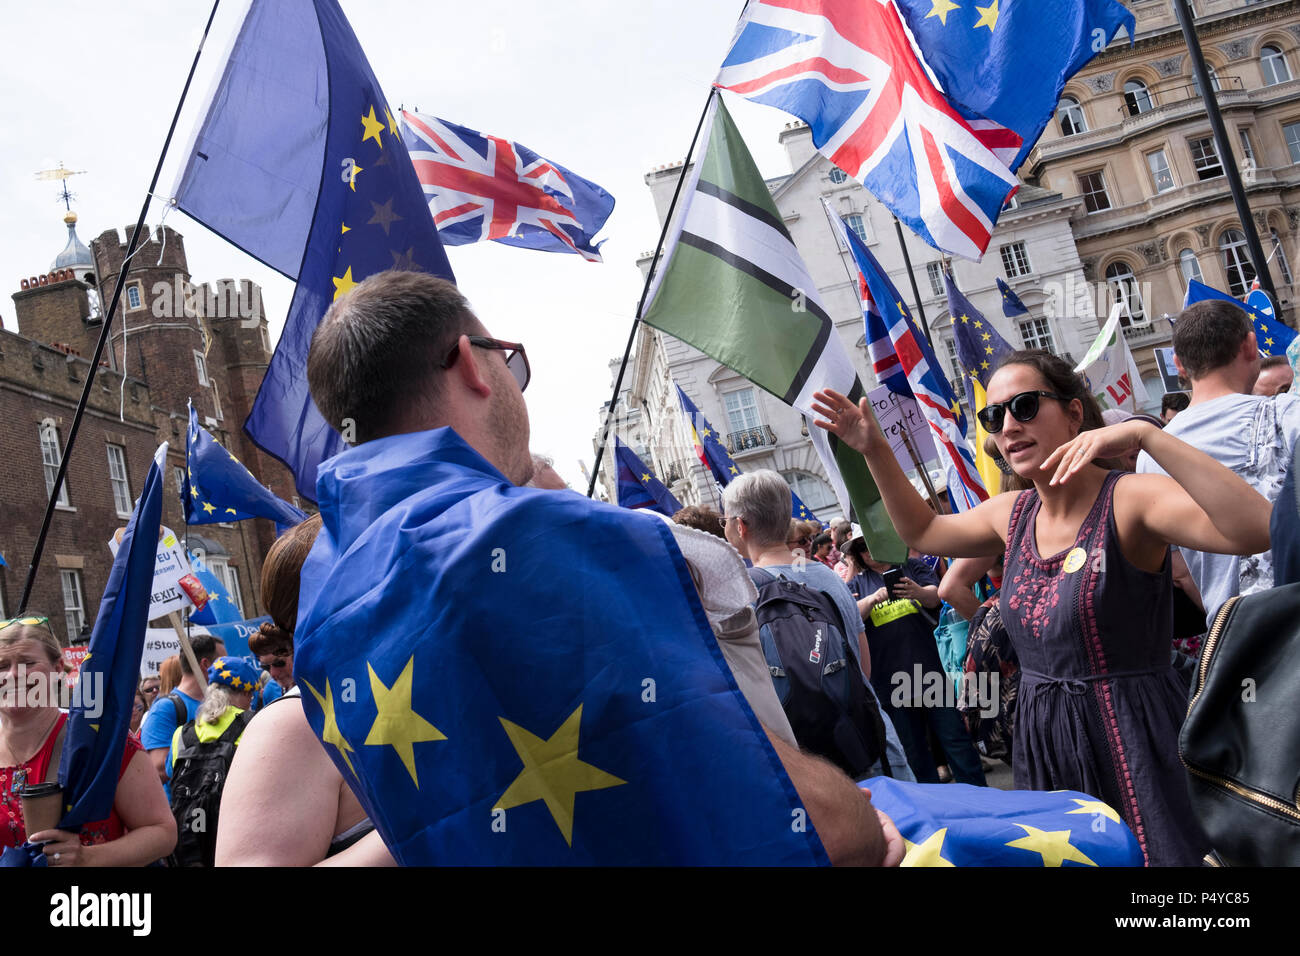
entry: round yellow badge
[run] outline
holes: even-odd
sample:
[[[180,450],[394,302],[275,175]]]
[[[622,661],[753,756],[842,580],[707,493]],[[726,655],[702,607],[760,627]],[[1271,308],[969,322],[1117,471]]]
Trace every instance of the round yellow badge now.
[[[1086,560],[1087,554],[1083,548],[1077,547],[1068,552],[1064,562],[1063,568],[1066,573],[1073,573],[1083,567]]]

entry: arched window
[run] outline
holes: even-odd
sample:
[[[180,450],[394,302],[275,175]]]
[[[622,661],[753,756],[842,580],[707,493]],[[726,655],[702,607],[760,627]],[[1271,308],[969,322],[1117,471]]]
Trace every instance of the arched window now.
[[[1179,264],[1185,284],[1191,281],[1204,282],[1203,274],[1197,257],[1191,248],[1184,248],[1179,254]]]
[[[802,471],[781,472],[783,476],[794,492],[810,511],[819,512],[838,507],[838,500],[833,490],[827,482],[818,476]]]
[[[1283,279],[1284,284],[1289,285],[1293,284],[1292,275],[1280,235],[1276,229],[1270,229],[1273,246],[1273,258]]]
[[[1211,89],[1216,93],[1222,89],[1215,69],[1212,65],[1207,63],[1206,67],[1210,77],[1211,83]],[[1194,72],[1193,77],[1193,81],[1197,96],[1203,96],[1199,77]]]
[[[1056,115],[1063,135],[1068,136],[1086,132],[1087,128],[1086,120],[1081,106],[1077,100],[1072,97],[1066,96],[1061,98]]]
[[[1152,99],[1147,86],[1139,80],[1134,79],[1127,81],[1124,85],[1124,97],[1126,106],[1131,116],[1136,116],[1151,110],[1153,106]]]
[[[1229,292],[1234,296],[1240,296],[1245,294],[1257,274],[1250,258],[1246,239],[1243,233],[1236,229],[1229,229],[1221,236],[1220,247],[1229,284]]]
[[[1111,292],[1113,302],[1123,302],[1126,307],[1120,321],[1123,327],[1145,324],[1147,320],[1136,277],[1127,262],[1120,260],[1108,266],[1105,273]]]
[[[1260,59],[1261,71],[1266,86],[1276,85],[1291,80],[1291,75],[1285,57],[1279,48],[1270,45],[1261,48]]]
[[[847,180],[847,174],[841,169],[839,167],[833,166],[828,176],[833,184],[841,184]]]

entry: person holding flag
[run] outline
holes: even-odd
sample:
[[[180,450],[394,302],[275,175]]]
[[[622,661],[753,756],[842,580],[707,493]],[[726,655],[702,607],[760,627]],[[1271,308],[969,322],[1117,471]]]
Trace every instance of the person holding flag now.
[[[1209,847],[1190,807],[1185,771],[1178,760],[1177,735],[1186,711],[1186,685],[1171,668],[1173,589],[1168,553],[1170,544],[1227,554],[1250,554],[1268,545],[1269,502],[1223,465],[1151,424],[1133,420],[1104,428],[1096,402],[1067,362],[1040,350],[1008,354],[987,381],[987,404],[977,408],[980,420],[1015,473],[1034,482],[1031,491],[999,495],[960,515],[936,515],[907,480],[866,401],[856,404],[837,392],[818,392],[818,424],[863,454],[902,539],[921,552],[971,558],[1007,553],[1000,611],[1022,667],[1014,735],[1016,789],[1082,791],[1118,813],[1136,836],[1148,865],[1196,865]],[[1169,475],[1131,475],[1110,467],[1110,461],[1138,445]]]

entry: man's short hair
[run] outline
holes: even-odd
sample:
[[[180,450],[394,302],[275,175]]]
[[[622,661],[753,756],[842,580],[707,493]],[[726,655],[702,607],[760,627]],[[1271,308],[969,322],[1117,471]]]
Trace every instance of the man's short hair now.
[[[771,470],[759,470],[742,474],[727,485],[723,494],[726,514],[743,517],[754,542],[760,546],[786,543],[793,498],[789,486],[781,475]]]
[[[1189,407],[1190,399],[1186,393],[1182,392],[1172,392],[1164,395],[1161,404],[1161,415],[1166,414],[1170,409],[1180,412]]]
[[[196,660],[201,661],[205,659],[212,661],[216,656],[216,647],[219,639],[208,633],[190,635],[190,644]],[[182,675],[186,675],[191,673],[188,656],[182,652],[179,656]]]
[[[436,399],[442,380],[441,366],[463,333],[476,331],[479,325],[466,300],[452,282],[419,272],[385,271],[368,278],[331,306],[312,337],[306,372],[312,396],[323,417],[338,431],[360,443],[391,434],[400,413],[414,404]]]
[[[1187,375],[1194,381],[1231,364],[1239,353],[1242,345],[1252,330],[1251,318],[1243,307],[1221,300],[1206,300],[1195,304],[1182,311],[1175,322],[1173,329],[1173,346],[1176,355]]]
[[[1285,355],[1272,355],[1261,358],[1261,372],[1268,369],[1276,367],[1290,367],[1290,363]]]

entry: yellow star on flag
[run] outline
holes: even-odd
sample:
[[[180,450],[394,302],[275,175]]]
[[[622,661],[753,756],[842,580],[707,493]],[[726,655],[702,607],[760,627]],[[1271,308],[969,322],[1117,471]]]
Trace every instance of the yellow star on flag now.
[[[648,483],[651,476],[647,473],[643,473],[641,479],[644,483]]]
[[[390,134],[397,136],[398,132],[396,123],[389,109],[385,106],[384,110],[387,121]]]
[[[373,106],[371,106],[368,115],[360,117],[363,125],[364,132],[362,143],[369,139],[373,138],[379,145],[382,150],[383,145],[380,135],[384,129],[384,124],[377,119]]]
[[[736,466],[733,465],[729,467],[729,472],[732,474],[739,474],[738,470]]]
[[[991,334],[986,332],[981,335],[982,340],[986,341],[990,340]]]
[[[985,350],[987,354],[991,355],[995,352],[992,346],[986,346]]]
[[[498,718],[523,764],[522,770],[492,809],[506,810],[539,800],[543,801],[568,844],[571,847],[576,793],[602,789],[623,785],[627,782],[579,759],[578,754],[582,707],[581,703],[548,740],[544,740],[502,717]]]
[[[191,487],[191,497],[197,498],[199,494],[199,489],[192,482]]]
[[[1122,819],[1117,811],[1104,802],[1097,800],[1082,800],[1073,797],[1071,801],[1080,805],[1076,810],[1066,811],[1066,815],[1075,814],[1100,814],[1117,823],[1121,823]]]
[[[976,320],[974,324],[976,328],[982,328],[982,322],[978,320]]]
[[[707,438],[712,434],[710,428],[706,427],[702,432],[702,437]]]
[[[352,765],[348,754],[355,751],[342,735],[337,723],[330,684],[327,677],[325,696],[321,696],[311,684],[304,679],[302,682],[313,696],[324,713],[324,724],[322,734],[322,738],[325,743],[333,746],[337,749],[348,768],[355,778],[356,772]]]
[[[1274,343],[1274,339],[1270,337],[1265,339],[1264,342],[1266,346],[1271,347]]]
[[[375,746],[391,745],[402,761],[417,789],[419,788],[413,744],[419,742],[441,741],[448,739],[436,727],[414,712],[412,705],[413,667],[413,654],[392,686],[385,686],[371,665],[367,662],[371,687],[378,713],[363,744]]]
[[[346,234],[351,229],[345,223],[341,223],[341,234]]]
[[[1042,856],[1044,867],[1060,867],[1067,860],[1092,866],[1097,865],[1069,842],[1070,830],[1046,831],[1022,824],[1015,824],[1026,831],[1027,836],[1008,842],[1006,846],[1038,853]]]
[[[946,27],[946,16],[953,10],[960,9],[959,5],[949,0],[932,0],[933,5],[932,9],[925,19],[937,16],[940,18],[942,24]]]
[[[224,513],[233,514],[238,514],[237,510],[233,508],[226,508]]]
[[[203,502],[202,505],[204,512],[210,514],[215,512],[215,508],[212,504],[207,502]]]
[[[968,323],[970,320],[968,315],[962,314],[960,318],[963,324]]]
[[[904,859],[900,865],[904,867],[955,867],[955,864],[941,856],[942,846],[947,831],[946,827],[935,831],[919,844],[915,844],[904,838],[906,853]]]
[[[990,364],[986,361],[985,361],[981,363],[981,368],[985,370],[989,369],[990,368]]]
[[[982,15],[975,25],[975,29],[985,26],[992,32],[995,30],[999,14],[999,0],[992,0],[991,6],[985,7],[976,6],[976,10]]]
[[[333,298],[335,301],[349,292],[358,284],[352,277],[350,265],[342,277],[333,277],[332,281],[335,287],[335,292]]]
[[[365,169],[354,161],[350,168],[349,187],[355,193],[355,182],[356,176]]]

